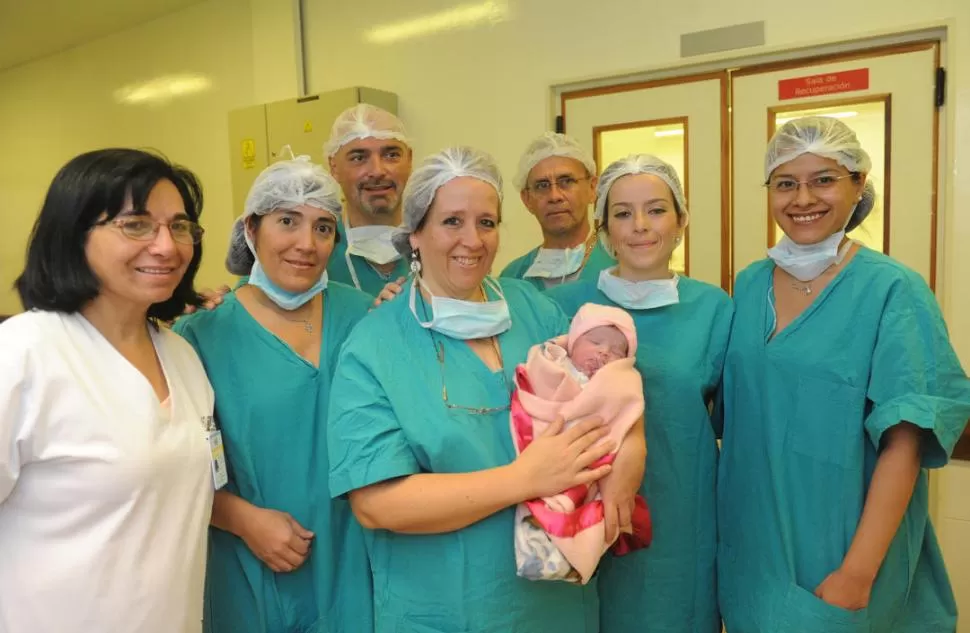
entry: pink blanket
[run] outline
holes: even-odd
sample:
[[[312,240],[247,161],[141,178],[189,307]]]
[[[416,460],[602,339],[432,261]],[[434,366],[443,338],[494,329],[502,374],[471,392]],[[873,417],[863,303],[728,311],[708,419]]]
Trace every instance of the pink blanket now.
[[[544,343],[531,348],[526,363],[516,369],[516,388],[512,398],[511,429],[517,454],[524,450],[536,435],[542,433],[559,415],[567,421],[566,428],[585,418],[596,416],[608,423],[609,435],[602,441],[615,440],[617,447],[644,411],[644,402],[641,377],[634,366],[635,358],[627,358],[611,362],[601,368],[584,387],[561,365],[543,353]],[[620,555],[648,546],[652,534],[650,516],[645,502],[639,495],[633,518],[633,534],[621,534],[615,544],[606,543],[603,506],[596,483],[588,486],[578,486],[551,497],[526,502],[526,506],[567,560],[580,575],[584,585],[593,574],[603,554],[612,546],[615,554]],[[612,463],[616,451],[593,465]],[[549,343],[565,347],[566,337],[559,337]]]

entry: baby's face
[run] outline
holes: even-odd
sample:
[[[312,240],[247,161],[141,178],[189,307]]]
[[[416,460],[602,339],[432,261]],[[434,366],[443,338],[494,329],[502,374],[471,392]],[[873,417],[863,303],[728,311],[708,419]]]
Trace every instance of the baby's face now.
[[[575,366],[590,378],[607,363],[627,357],[629,349],[627,339],[616,326],[607,325],[594,328],[583,334],[575,340],[570,358]]]

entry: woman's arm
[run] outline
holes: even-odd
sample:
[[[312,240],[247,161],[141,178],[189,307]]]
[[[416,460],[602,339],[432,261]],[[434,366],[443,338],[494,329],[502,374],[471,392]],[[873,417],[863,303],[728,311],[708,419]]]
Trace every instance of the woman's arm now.
[[[349,496],[354,513],[365,528],[386,530],[403,533],[422,534],[444,533],[461,529],[479,521],[505,508],[529,498],[523,493],[524,483],[514,470],[514,464],[502,467],[470,473],[446,474],[417,474],[351,491]]]
[[[883,437],[883,447],[876,464],[860,523],[841,567],[825,579],[815,591],[817,596],[830,604],[852,610],[866,608],[873,583],[909,505],[920,470],[921,442],[921,431],[917,426],[904,422],[888,430]]]
[[[305,529],[287,513],[257,507],[238,496],[224,490],[215,492],[211,522],[212,526],[235,535],[244,541],[249,549],[274,572],[290,572],[301,566],[308,556],[313,533]]]
[[[641,486],[645,471],[647,452],[644,423],[642,415],[624,438],[620,448],[614,460],[612,473],[598,482],[604,506],[605,535],[607,543],[612,543],[621,531],[632,531],[632,515],[635,504],[635,498]]]
[[[364,528],[414,534],[431,534],[451,532],[471,525],[505,508],[527,500],[558,493],[575,485],[588,484],[601,478],[611,470],[609,465],[587,471],[588,466],[615,448],[611,443],[595,444],[608,433],[601,419],[590,418],[561,433],[562,419],[550,425],[545,434],[539,436],[509,465],[476,472],[451,474],[416,474],[372,485],[349,492],[351,507]]]

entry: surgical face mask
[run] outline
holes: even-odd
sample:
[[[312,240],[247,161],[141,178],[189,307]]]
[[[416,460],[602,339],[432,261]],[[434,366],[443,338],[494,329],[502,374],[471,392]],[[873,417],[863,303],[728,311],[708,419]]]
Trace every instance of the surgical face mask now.
[[[565,277],[574,273],[582,267],[586,253],[586,243],[574,247],[563,249],[550,249],[540,248],[533,263],[525,273],[524,277],[541,278],[545,279]]]
[[[675,275],[670,279],[653,280],[632,282],[611,274],[617,269],[613,268],[601,271],[598,282],[598,288],[610,299],[623,308],[635,310],[648,310],[679,303],[679,276]]]
[[[292,293],[279,288],[265,273],[257,259],[251,271],[248,283],[262,290],[270,300],[285,310],[292,311],[304,305],[326,289],[328,282],[328,275],[325,271],[319,280],[306,291],[299,293]]]
[[[395,227],[380,225],[374,225],[355,227],[345,226],[345,233],[348,240],[347,254],[356,255],[364,258],[378,265],[384,265],[399,259],[400,255],[391,242],[391,236]]]
[[[860,196],[846,218],[842,229],[819,242],[813,244],[803,245],[796,243],[786,235],[773,247],[767,251],[768,257],[772,259],[777,266],[799,281],[804,282],[813,281],[828,269],[841,263],[849,248],[840,249],[840,245],[845,237],[847,225],[851,220],[862,197]]]
[[[410,290],[410,309],[422,327],[433,330],[448,337],[461,340],[481,339],[498,335],[508,330],[512,324],[508,306],[500,287],[492,280],[486,278],[485,283],[499,295],[499,299],[485,302],[470,301],[434,296],[418,275]],[[418,283],[432,297],[430,306],[432,317],[430,321],[424,322],[418,314],[416,306],[416,296]]]
[[[797,244],[785,235],[774,247],[768,250],[768,256],[774,261],[776,265],[801,282],[808,282],[817,278],[828,269],[839,264],[845,256],[846,250],[839,247],[845,235],[845,231],[839,231],[818,243],[805,245]]]

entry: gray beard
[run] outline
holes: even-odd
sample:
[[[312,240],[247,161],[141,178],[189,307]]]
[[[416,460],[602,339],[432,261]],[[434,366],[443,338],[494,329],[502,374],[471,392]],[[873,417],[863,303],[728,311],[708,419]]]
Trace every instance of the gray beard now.
[[[361,203],[361,209],[365,214],[375,216],[393,216],[395,212],[396,208],[389,205],[382,205],[378,206]]]

